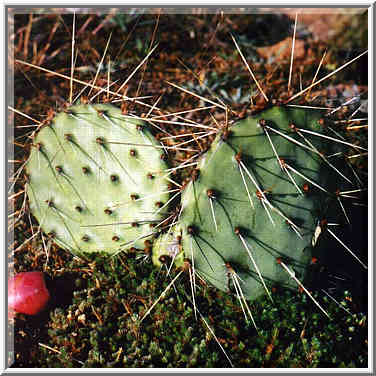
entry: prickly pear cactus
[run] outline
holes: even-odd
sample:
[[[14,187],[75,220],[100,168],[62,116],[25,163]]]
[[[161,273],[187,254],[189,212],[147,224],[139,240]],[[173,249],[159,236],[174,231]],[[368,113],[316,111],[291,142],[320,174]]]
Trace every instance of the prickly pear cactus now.
[[[143,248],[145,239],[152,231],[152,225],[159,222],[165,212],[164,206],[168,199],[167,181],[163,179],[162,173],[166,167],[162,151],[143,122],[123,115],[119,109],[109,104],[81,105],[73,106],[55,116],[35,137],[30,157],[27,163],[27,191],[31,210],[44,232],[49,234],[62,247],[74,253],[105,251],[111,253],[132,247]]]
[[[264,293],[270,295],[271,287],[275,284],[297,287],[295,277],[301,279],[314,254],[319,251],[320,234],[324,232],[327,222],[344,223],[345,217],[341,204],[339,186],[343,190],[354,188],[354,177],[344,161],[344,151],[351,147],[327,130],[324,119],[319,111],[275,106],[253,117],[242,120],[218,136],[202,159],[194,176],[182,196],[182,210],[179,219],[179,228],[161,237],[155,245],[153,260],[158,264],[164,254],[181,262],[182,256],[176,257],[176,242],[180,241],[180,246],[195,273],[223,291],[231,290],[248,299],[253,299]]]

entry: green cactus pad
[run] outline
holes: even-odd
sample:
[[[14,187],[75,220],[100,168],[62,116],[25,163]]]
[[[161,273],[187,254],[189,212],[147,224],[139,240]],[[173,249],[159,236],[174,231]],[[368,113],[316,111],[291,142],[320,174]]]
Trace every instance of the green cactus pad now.
[[[203,278],[223,291],[234,288],[231,276],[235,272],[245,298],[253,299],[271,289],[273,285],[297,286],[281,263],[285,265],[301,280],[312,257],[312,248],[317,247],[317,240],[314,236],[319,221],[329,213],[335,222],[342,215],[334,192],[338,183],[350,185],[347,171],[339,170],[340,158],[323,157],[337,148],[336,143],[312,134],[304,133],[303,130],[322,132],[323,126],[320,111],[278,107],[273,107],[256,116],[239,121],[230,128],[229,132],[218,136],[200,162],[198,178],[190,182],[182,196],[182,213],[179,219],[182,250],[186,258],[190,259],[192,268]],[[160,256],[167,251],[156,247],[155,252]]]
[[[98,105],[76,105],[56,115],[52,121],[41,129],[35,138],[27,167],[28,180],[27,189],[31,210],[45,233],[50,234],[61,247],[79,254],[86,252],[101,251],[112,253],[132,247],[144,248],[144,241],[153,230],[151,226],[163,218],[166,208],[161,208],[169,199],[167,180],[162,178],[166,165],[163,156],[163,151],[143,122],[123,115],[118,108],[108,104]]]

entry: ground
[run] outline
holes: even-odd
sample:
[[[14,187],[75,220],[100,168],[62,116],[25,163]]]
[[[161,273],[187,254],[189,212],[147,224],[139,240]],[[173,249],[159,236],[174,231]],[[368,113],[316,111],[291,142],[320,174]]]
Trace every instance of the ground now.
[[[218,106],[206,111],[189,112],[185,117],[200,124],[216,124],[223,128],[227,123],[254,113],[265,107],[266,102],[239,55],[230,35],[234,36],[270,102],[284,101],[310,84],[320,65],[317,80],[335,71],[367,49],[367,15],[363,12],[316,13],[304,12],[298,16],[295,40],[293,36],[296,9],[258,12],[247,14],[241,12],[208,14],[202,11],[179,14],[141,9],[125,13],[117,9],[106,12],[78,10],[74,18],[72,10],[60,9],[21,11],[9,9],[9,66],[11,70],[9,125],[10,177],[22,166],[30,151],[30,126],[46,119],[50,111],[58,109],[79,93],[83,86],[70,80],[72,63],[72,36],[74,41],[74,79],[86,82],[94,81],[103,53],[107,50],[95,82],[101,88],[112,82],[111,90],[115,92],[154,46],[158,43],[157,48],[122,90],[129,96],[151,95],[150,104],[157,102],[162,114],[186,111],[199,106],[210,105],[204,98],[217,102],[217,96],[232,109],[227,116]],[[319,329],[323,319],[311,312],[311,303],[300,295],[278,313],[262,311],[266,302],[255,303],[254,307],[262,317],[264,331],[257,341],[257,348],[250,350],[237,322],[243,317],[234,297],[226,297],[206,286],[202,287],[202,306],[207,307],[204,313],[220,339],[215,342],[204,320],[195,323],[192,311],[183,306],[178,297],[170,305],[181,315],[187,315],[187,324],[176,331],[172,328],[180,323],[161,307],[144,332],[147,340],[118,339],[128,343],[129,351],[110,341],[98,345],[85,329],[89,324],[124,317],[124,330],[142,335],[142,330],[132,327],[132,314],[143,311],[163,290],[168,280],[153,276],[151,264],[145,267],[149,275],[134,274],[141,287],[144,276],[150,285],[138,289],[136,284],[117,276],[124,272],[129,277],[129,269],[137,268],[135,255],[125,258],[124,269],[114,266],[114,277],[102,276],[103,299],[95,302],[97,308],[107,301],[109,292],[118,283],[128,292],[116,292],[109,315],[85,311],[88,325],[78,322],[80,315],[65,323],[68,314],[85,299],[84,292],[93,287],[103,271],[100,261],[83,265],[69,253],[59,248],[47,237],[33,236],[38,226],[28,211],[24,191],[24,178],[22,168],[18,180],[10,179],[9,222],[10,239],[9,266],[14,272],[44,270],[53,298],[48,308],[37,317],[18,316],[14,322],[14,367],[98,366],[103,367],[157,366],[228,367],[229,363],[218,345],[222,344],[236,366],[253,367],[338,367],[365,366],[367,359],[367,340],[364,314],[367,308],[364,273],[351,275],[351,270],[342,263],[345,281],[338,280],[335,292],[338,299],[346,303],[354,316],[349,324],[346,312],[335,305],[331,308],[339,320],[328,331],[342,330],[336,343],[325,344],[326,334]],[[358,110],[365,118],[368,82],[367,54],[295,100],[298,104],[312,98],[314,105],[336,108],[352,98],[357,99],[338,111],[339,122]],[[156,350],[144,347],[147,341],[166,349],[189,327],[199,334],[192,340],[188,337],[174,353],[181,355],[155,354]],[[366,142],[367,133],[364,121],[354,121],[349,125],[360,128],[351,130],[341,129],[352,142]],[[189,152],[171,152],[171,163],[176,166],[191,157]],[[367,182],[367,158],[362,158],[355,164],[363,180]],[[163,123],[163,129],[176,136],[190,130]],[[126,111],[147,115],[148,108],[130,102]],[[344,359],[341,349],[349,341],[356,344],[350,357]],[[207,150],[213,135],[194,141],[201,150]],[[367,250],[366,229],[358,235],[359,249]],[[225,302],[234,309],[226,309],[227,318],[222,318],[216,305]],[[291,47],[294,40],[295,46],[290,91],[289,90]],[[182,182],[191,174],[188,169],[173,177]],[[363,210],[357,222],[363,229],[368,227]],[[95,100],[108,100],[109,94],[104,90]],[[87,89],[81,97],[91,97],[96,93]],[[197,94],[202,98],[181,91],[175,85]],[[107,329],[110,337],[121,327]],[[245,333],[256,339],[248,325]],[[302,314],[290,311],[297,307],[303,310]],[[343,293],[352,286],[351,297]],[[172,146],[178,142],[169,139],[166,144]],[[196,355],[199,348],[207,357]],[[156,137],[162,138],[164,134],[156,130]],[[279,325],[270,323],[277,318],[278,315]],[[353,329],[357,333],[347,340]],[[329,357],[332,347],[336,353]]]

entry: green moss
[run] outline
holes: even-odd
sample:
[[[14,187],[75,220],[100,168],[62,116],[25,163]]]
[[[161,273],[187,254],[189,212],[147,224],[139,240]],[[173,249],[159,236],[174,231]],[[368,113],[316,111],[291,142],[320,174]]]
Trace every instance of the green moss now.
[[[154,308],[146,319],[140,322],[147,310],[167,286],[174,274],[169,277],[162,271],[155,270],[150,263],[138,263],[135,259],[122,257],[93,265],[93,272],[88,279],[82,279],[83,289],[75,292],[72,305],[64,309],[57,309],[51,313],[48,345],[59,349],[60,355],[41,348],[40,364],[44,367],[146,367],[229,367],[229,363],[210,332],[199,316],[197,322],[186,294],[190,286],[188,277],[184,273],[175,284],[176,292],[173,287],[166,293],[166,297]],[[200,283],[197,290],[196,299],[198,308],[225,350],[235,367],[335,367],[346,366],[367,367],[367,325],[365,313],[355,311],[348,295],[339,300],[342,307],[315,294],[316,298],[324,304],[332,320],[322,315],[303,294],[288,290],[273,293],[274,304],[264,296],[252,302],[252,309],[257,319],[259,330],[258,334],[252,325],[245,322],[235,296],[217,290]],[[89,303],[87,291],[100,291]],[[96,287],[98,276],[102,276],[100,289]],[[123,292],[112,287],[117,283],[122,287]],[[343,308],[351,310],[352,314],[348,314]],[[79,317],[85,313],[85,320]]]

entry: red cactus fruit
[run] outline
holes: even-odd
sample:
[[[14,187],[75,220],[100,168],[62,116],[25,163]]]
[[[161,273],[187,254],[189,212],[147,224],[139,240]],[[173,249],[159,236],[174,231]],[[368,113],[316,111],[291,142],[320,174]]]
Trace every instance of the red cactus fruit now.
[[[15,312],[31,315],[37,314],[43,310],[50,298],[50,294],[46,287],[43,272],[34,271],[32,272],[21,272],[8,279],[8,317],[13,317]]]

